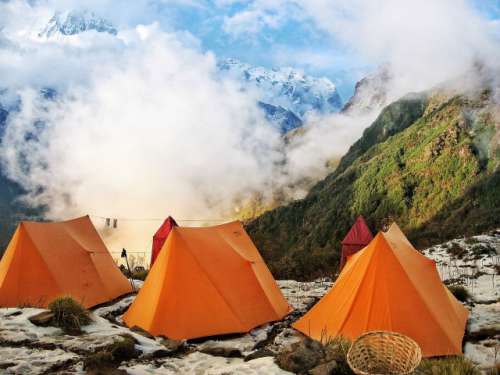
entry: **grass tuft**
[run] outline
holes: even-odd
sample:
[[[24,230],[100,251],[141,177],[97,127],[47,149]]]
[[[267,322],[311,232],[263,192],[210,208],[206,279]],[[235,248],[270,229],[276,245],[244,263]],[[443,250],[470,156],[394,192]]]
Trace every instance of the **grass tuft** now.
[[[424,359],[415,371],[415,375],[481,375],[480,370],[469,360],[463,357],[446,357],[448,358],[436,359]]]
[[[65,333],[72,334],[77,334],[81,333],[81,327],[87,325],[92,321],[87,310],[72,298],[68,296],[65,296],[54,299],[47,307],[54,313],[54,317],[51,322],[56,326],[60,327]]]

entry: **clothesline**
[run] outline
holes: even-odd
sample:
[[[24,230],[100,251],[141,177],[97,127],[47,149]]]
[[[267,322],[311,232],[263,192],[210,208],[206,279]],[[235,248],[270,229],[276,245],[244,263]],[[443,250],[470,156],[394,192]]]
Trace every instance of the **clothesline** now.
[[[165,220],[166,217],[160,218],[135,218],[121,217],[105,216],[99,215],[89,214],[90,217],[95,218],[104,219],[102,220],[111,219],[116,219],[122,221],[161,221]],[[176,221],[181,222],[226,222],[232,220],[228,218],[224,219],[179,219],[175,218]]]

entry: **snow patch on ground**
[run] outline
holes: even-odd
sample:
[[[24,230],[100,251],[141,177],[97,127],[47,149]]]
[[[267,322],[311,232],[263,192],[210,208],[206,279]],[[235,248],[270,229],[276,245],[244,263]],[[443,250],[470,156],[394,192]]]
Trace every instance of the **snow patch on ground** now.
[[[472,303],[466,305],[470,312],[468,324],[468,336],[473,337],[487,333],[492,336],[487,339],[476,342],[466,342],[464,355],[483,368],[492,367],[500,362],[500,282],[498,273],[500,268],[500,234],[498,230],[489,235],[482,235],[466,238],[455,239],[429,248],[423,251],[424,255],[434,260],[442,280],[449,285],[462,285],[468,290],[472,298]]]
[[[245,362],[241,359],[237,358],[229,358],[217,357],[206,354],[196,352],[181,358],[174,358],[161,361],[156,364],[137,364],[129,366],[123,366],[119,368],[126,370],[128,374],[135,375],[151,374],[166,375],[180,374],[193,375],[210,375],[239,374],[258,375],[262,374],[273,375],[286,375],[290,373],[280,369],[275,363],[273,357],[265,357]]]
[[[290,327],[290,323],[302,314],[329,291],[333,284],[328,278],[311,282],[299,282],[292,280],[277,281],[283,293],[295,310],[282,321],[270,323],[255,329],[247,334],[201,340],[185,344],[183,351],[176,353],[176,357],[168,356],[168,351],[160,338],[147,338],[129,329],[122,324],[122,316],[136,295],[125,296],[105,306],[98,307],[92,311],[92,324],[82,327],[83,335],[70,336],[63,333],[59,328],[35,326],[29,321],[30,317],[45,310],[34,308],[0,308],[0,372],[8,374],[39,374],[55,370],[73,374],[84,374],[82,362],[84,356],[112,344],[120,335],[129,334],[137,341],[136,347],[142,353],[139,358],[123,364],[121,368],[132,374],[210,374],[214,375],[231,374],[288,374],[277,366],[272,357],[265,357],[245,362],[243,358],[228,358],[199,352],[203,350],[214,353],[237,351],[244,357],[263,347],[275,353],[301,340],[301,335]],[[499,233],[454,240],[444,244],[437,245],[423,251],[426,256],[435,260],[440,275],[447,284],[463,284],[471,294],[473,301],[467,306],[471,312],[466,336],[473,340],[465,344],[465,355],[484,369],[493,366],[500,356],[500,301],[498,283],[500,237]]]
[[[49,370],[54,370],[55,367],[69,361],[77,360],[78,356],[60,349],[50,350],[44,350],[21,347],[0,347],[0,368],[3,374],[41,374]]]

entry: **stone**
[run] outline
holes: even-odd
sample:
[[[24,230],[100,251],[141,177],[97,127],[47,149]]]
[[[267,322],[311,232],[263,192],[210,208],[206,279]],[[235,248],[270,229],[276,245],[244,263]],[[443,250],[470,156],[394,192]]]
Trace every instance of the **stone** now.
[[[285,370],[296,373],[306,373],[311,369],[317,366],[321,361],[324,355],[320,342],[316,344],[313,340],[305,339],[304,341],[293,345],[290,349],[282,352],[278,355],[277,362],[280,367]]]
[[[216,356],[230,358],[242,358],[243,356],[240,350],[236,348],[227,347],[219,346],[205,346],[207,347],[203,347],[198,350],[202,353],[211,355]]]
[[[179,340],[175,340],[164,337],[162,337],[161,340],[162,345],[164,345],[169,351],[173,352],[177,351],[184,346],[184,342]]]
[[[33,316],[29,317],[29,321],[33,324],[39,326],[49,326],[54,316],[53,312],[49,310],[47,310]]]
[[[274,357],[275,355],[275,353],[269,349],[265,348],[257,350],[256,351],[246,356],[244,359],[245,362],[256,359],[266,357]]]
[[[136,326],[133,326],[130,330],[147,338],[152,339],[154,340],[154,336],[140,327]]]
[[[337,362],[333,360],[334,361],[327,362],[319,365],[310,370],[309,373],[311,375],[328,375],[333,374],[335,369],[338,367]]]

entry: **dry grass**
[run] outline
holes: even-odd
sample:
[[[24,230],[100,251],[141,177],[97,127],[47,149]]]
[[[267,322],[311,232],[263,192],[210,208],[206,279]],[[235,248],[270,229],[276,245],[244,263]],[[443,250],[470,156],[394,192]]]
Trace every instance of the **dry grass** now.
[[[450,357],[439,359],[427,359],[423,360],[415,372],[415,375],[481,375],[480,370],[469,360],[464,357],[458,356],[460,357]]]
[[[55,298],[47,307],[54,313],[53,324],[61,328],[65,332],[69,334],[77,334],[81,333],[81,327],[90,323],[91,319],[88,312],[84,307],[69,296]]]

